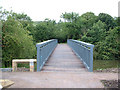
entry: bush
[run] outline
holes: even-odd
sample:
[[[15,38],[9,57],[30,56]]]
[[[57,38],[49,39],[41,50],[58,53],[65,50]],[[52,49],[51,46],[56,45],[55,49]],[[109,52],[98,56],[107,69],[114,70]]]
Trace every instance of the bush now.
[[[120,48],[120,44],[119,40],[120,40],[119,36],[120,32],[119,34],[120,30],[120,27],[115,27],[117,28],[111,29],[108,31],[108,36],[104,39],[106,40],[100,41],[99,41],[95,47],[94,52],[95,50],[95,53],[97,52],[99,54],[93,54],[95,55],[95,57],[94,55],[95,59],[102,60],[120,60],[120,55],[119,57],[120,51],[119,52]]]
[[[35,51],[36,51],[34,43],[33,45],[33,40],[32,36],[30,36],[28,31],[24,30],[22,25],[19,21],[12,19],[14,18],[10,18],[4,22],[3,25],[2,30],[3,28],[2,34],[3,32],[2,48],[3,52],[3,59],[2,57],[3,61],[2,59],[3,63],[3,67],[5,66],[6,68],[6,64],[5,63],[9,61],[11,64],[12,60],[12,59],[27,58],[31,58],[35,57],[36,53]]]

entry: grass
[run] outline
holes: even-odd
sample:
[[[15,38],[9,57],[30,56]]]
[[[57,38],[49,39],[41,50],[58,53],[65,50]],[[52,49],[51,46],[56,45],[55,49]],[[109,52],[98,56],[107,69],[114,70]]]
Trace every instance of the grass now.
[[[29,63],[18,63],[18,65],[16,66],[21,67],[30,68]],[[36,72],[37,68],[37,63],[34,63],[34,69]]]
[[[22,67],[29,68],[29,63],[19,63],[18,62],[17,67]]]
[[[93,70],[103,69],[112,68],[116,68],[120,67],[120,65],[117,63],[120,63],[120,60],[94,60],[93,63]]]
[[[116,68],[120,67],[120,64],[117,63],[120,63],[120,60],[94,60],[93,63],[93,70],[105,69],[110,68]],[[22,67],[29,68],[29,63],[20,63],[19,62],[18,67]],[[36,72],[37,69],[37,63],[34,63],[34,68]],[[119,65],[119,66],[118,67],[118,65]]]

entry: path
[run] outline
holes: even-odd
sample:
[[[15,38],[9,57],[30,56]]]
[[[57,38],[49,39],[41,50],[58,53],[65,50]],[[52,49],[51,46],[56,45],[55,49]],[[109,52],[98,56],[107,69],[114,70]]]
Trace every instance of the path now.
[[[104,87],[100,81],[101,80],[107,80],[118,79],[118,74],[116,73],[100,73],[88,72],[87,70],[82,63],[72,51],[66,44],[59,44],[54,51],[52,55],[51,55],[49,59],[46,63],[41,72],[6,72],[2,73],[3,77],[3,79],[9,79],[15,82],[16,83],[9,88],[102,88]]]
[[[71,48],[66,44],[58,44],[57,48],[54,50],[54,52],[46,63],[42,70],[43,71],[45,72],[46,71],[59,72],[57,71],[62,72],[88,72],[88,71],[84,66],[83,64],[75,54],[73,53]]]

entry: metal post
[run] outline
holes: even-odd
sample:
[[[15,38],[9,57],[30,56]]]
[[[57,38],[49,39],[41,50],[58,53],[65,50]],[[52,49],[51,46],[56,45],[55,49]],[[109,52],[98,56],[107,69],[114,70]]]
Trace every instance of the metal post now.
[[[41,51],[40,47],[37,47],[37,72],[40,71],[40,63],[41,59],[40,61],[41,57]]]
[[[90,72],[94,71],[93,70],[93,49],[94,45],[91,45],[90,52]]]

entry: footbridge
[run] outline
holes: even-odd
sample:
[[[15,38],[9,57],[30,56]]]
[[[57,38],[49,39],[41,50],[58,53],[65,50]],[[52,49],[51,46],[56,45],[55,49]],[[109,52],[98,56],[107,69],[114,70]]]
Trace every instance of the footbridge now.
[[[93,72],[93,51],[94,45],[80,41],[69,39],[67,40],[67,44],[58,44],[58,40],[57,39],[54,39],[39,43],[36,44],[37,48],[37,72],[3,72],[2,74],[4,79],[8,79],[14,82],[14,84],[9,88],[55,88],[53,89],[60,88],[100,88],[104,88],[104,86],[101,82],[101,80],[118,80],[118,73],[107,73],[97,72]],[[33,64],[34,67],[34,64],[31,59],[30,66],[31,64],[31,68]]]
[[[53,39],[51,40],[50,40],[39,43],[36,44],[37,50],[37,69],[38,73],[40,71],[45,72],[49,71],[50,72],[80,72],[87,71],[92,72],[93,70],[93,51],[94,45],[80,41],[76,40],[70,39],[67,40],[67,44],[58,44],[58,40],[57,39]]]

